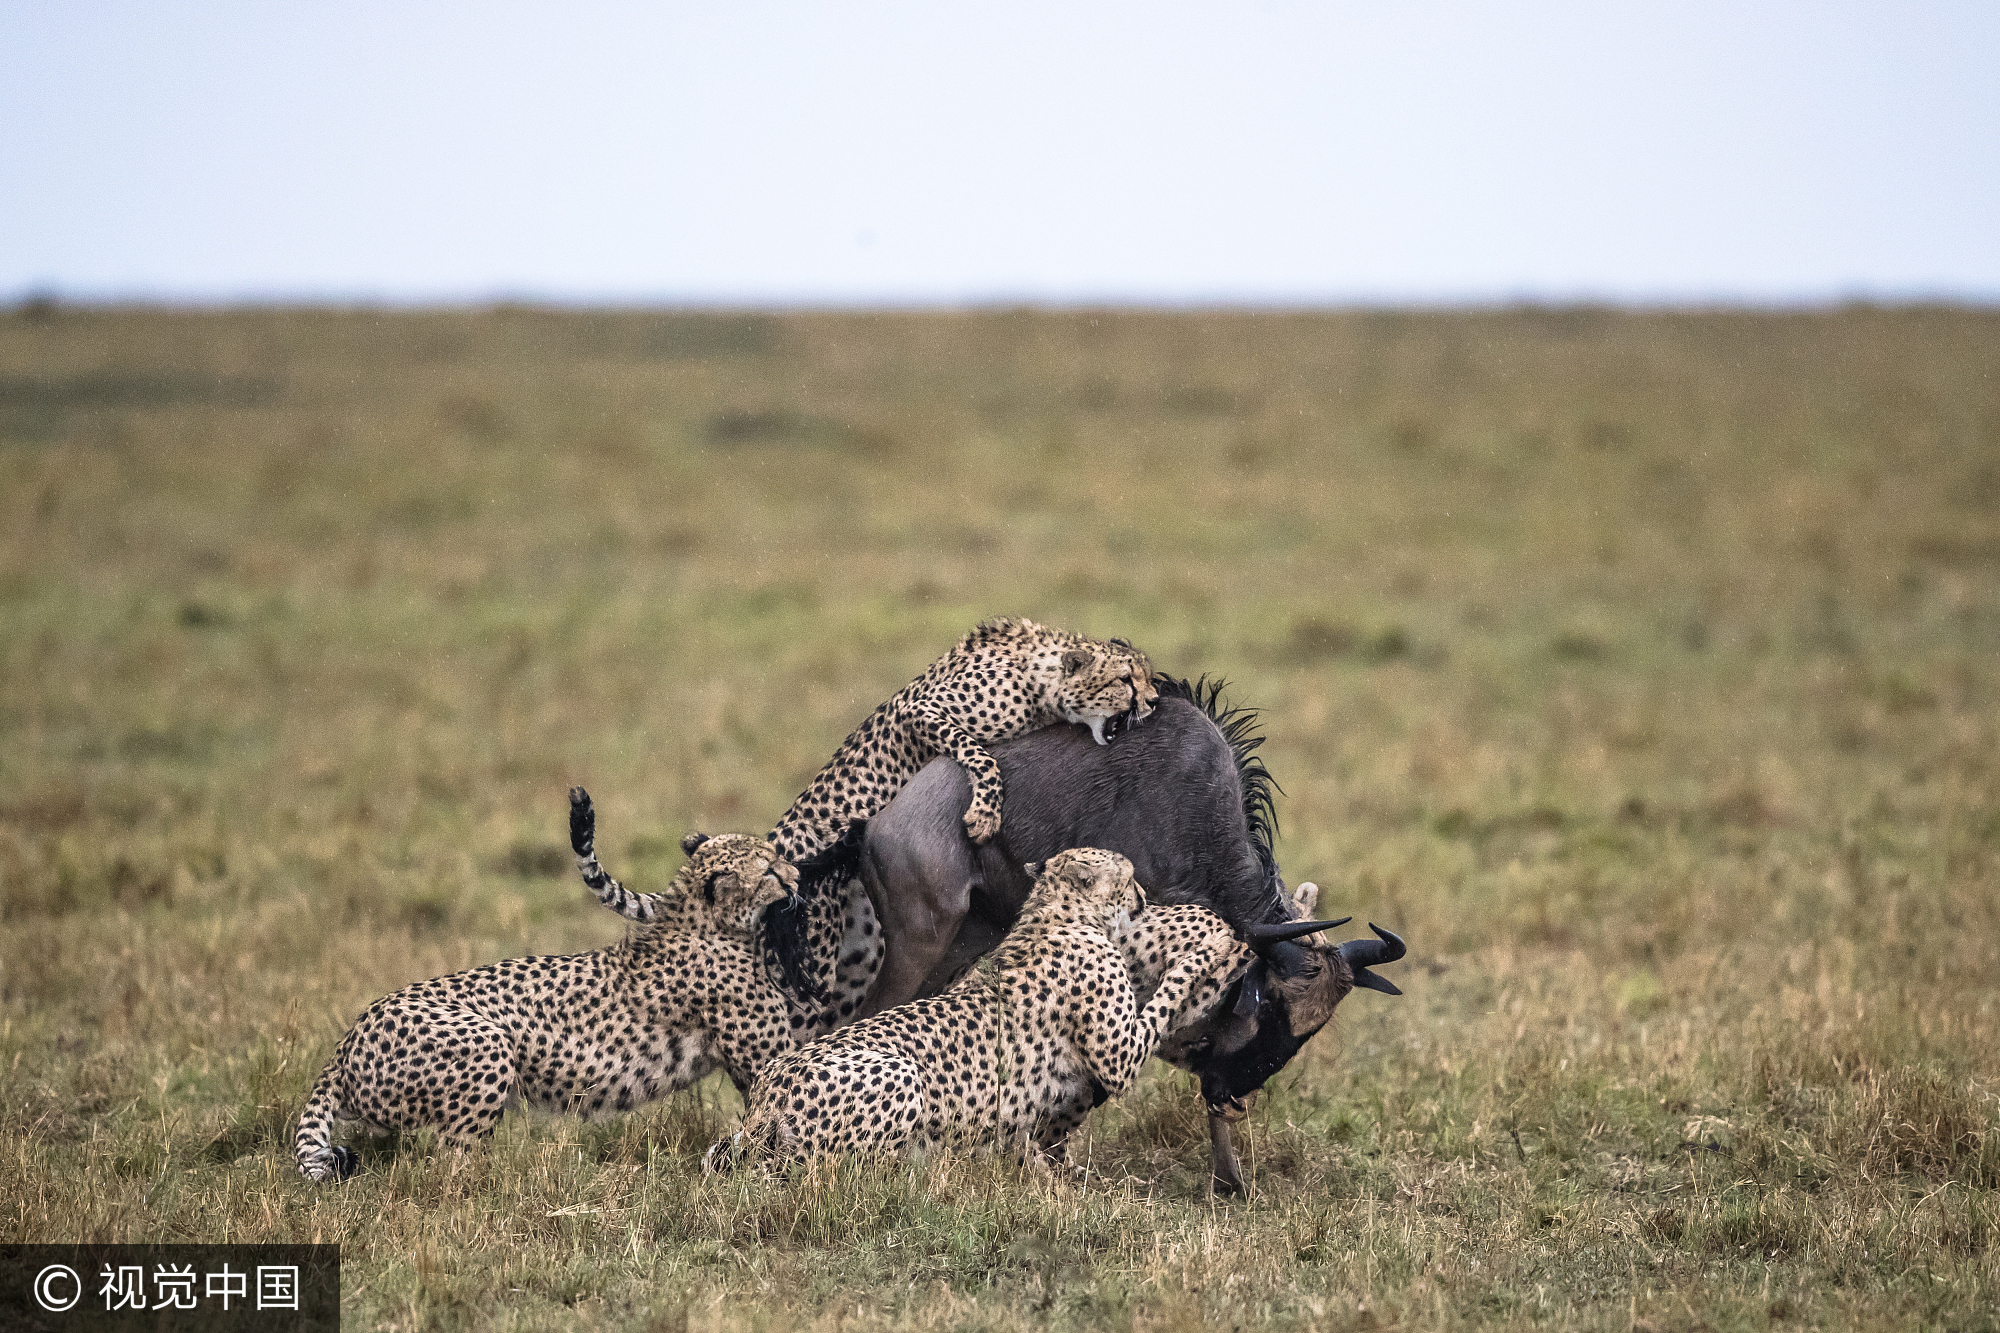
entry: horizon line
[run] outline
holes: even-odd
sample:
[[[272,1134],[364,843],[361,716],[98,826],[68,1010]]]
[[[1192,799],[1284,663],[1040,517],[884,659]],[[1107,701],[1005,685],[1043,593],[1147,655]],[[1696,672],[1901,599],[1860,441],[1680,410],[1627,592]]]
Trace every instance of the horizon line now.
[[[413,294],[335,289],[185,293],[145,290],[66,292],[52,286],[28,286],[0,296],[0,312],[137,311],[216,313],[292,310],[424,313],[530,310],[557,312],[652,312],[793,314],[998,312],[1002,311],[1176,313],[1488,312],[1531,309],[1623,311],[1637,313],[1755,312],[1800,313],[1860,309],[1917,309],[2000,310],[2000,291],[1932,288],[1866,289],[1784,294],[1731,292],[1616,294],[1588,291],[1427,294],[1319,293],[1290,296],[1220,293],[1166,297],[1111,293],[1063,295],[1001,292],[927,296],[885,294],[868,297],[596,293],[568,294],[519,289]]]

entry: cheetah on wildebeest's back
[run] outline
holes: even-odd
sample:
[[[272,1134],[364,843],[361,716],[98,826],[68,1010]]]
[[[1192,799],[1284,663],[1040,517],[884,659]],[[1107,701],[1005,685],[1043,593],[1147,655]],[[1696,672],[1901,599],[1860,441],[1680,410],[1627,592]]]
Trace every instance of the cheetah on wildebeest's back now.
[[[852,822],[873,817],[935,756],[948,753],[966,770],[973,790],[964,825],[975,842],[986,843],[999,828],[1004,791],[999,766],[984,746],[1064,721],[1088,726],[1101,745],[1150,714],[1158,697],[1147,658],[1122,639],[1100,641],[1026,620],[998,619],[982,623],[909,685],[896,692],[850,735],[775,826],[770,838],[787,860],[801,862],[838,842]]]

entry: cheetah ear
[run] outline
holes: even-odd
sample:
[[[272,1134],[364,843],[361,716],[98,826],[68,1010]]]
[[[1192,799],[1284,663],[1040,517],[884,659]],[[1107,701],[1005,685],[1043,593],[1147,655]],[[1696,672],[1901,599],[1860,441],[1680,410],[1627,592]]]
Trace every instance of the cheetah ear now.
[[[1308,881],[1300,884],[1293,895],[1300,919],[1309,918],[1313,915],[1319,893],[1318,885]]]
[[[683,853],[691,855],[697,848],[709,840],[709,835],[696,831],[691,831],[682,838],[680,843]]]
[[[1132,645],[1130,641],[1124,638],[1114,637],[1107,641],[1112,645],[1128,651],[1132,651]]]
[[[1091,651],[1083,648],[1071,648],[1064,652],[1061,659],[1061,669],[1065,675],[1073,673],[1087,666],[1094,660],[1095,656]]]
[[[1034,862],[1024,862],[1022,868],[1025,874],[1032,880],[1040,880],[1043,868],[1042,863]]]

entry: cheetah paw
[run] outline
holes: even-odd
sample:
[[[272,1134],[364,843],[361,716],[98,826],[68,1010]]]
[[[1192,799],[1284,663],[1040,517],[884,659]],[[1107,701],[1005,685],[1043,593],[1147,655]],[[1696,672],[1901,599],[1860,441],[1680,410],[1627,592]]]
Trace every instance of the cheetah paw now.
[[[738,1142],[740,1133],[715,1142],[705,1152],[703,1158],[703,1173],[710,1176],[729,1173],[736,1166]]]
[[[999,830],[1001,820],[999,814],[993,811],[974,808],[967,811],[964,817],[964,822],[968,835],[975,844],[986,845]]]
[[[305,1177],[316,1182],[341,1182],[355,1174],[359,1168],[358,1157],[352,1150],[343,1146],[332,1146],[322,1151],[309,1161],[301,1165],[300,1170]]]

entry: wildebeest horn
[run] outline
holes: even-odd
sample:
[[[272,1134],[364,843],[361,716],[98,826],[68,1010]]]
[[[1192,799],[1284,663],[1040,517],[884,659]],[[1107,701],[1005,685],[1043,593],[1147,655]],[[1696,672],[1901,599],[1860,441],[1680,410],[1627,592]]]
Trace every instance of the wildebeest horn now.
[[[1252,924],[1244,932],[1247,941],[1261,953],[1266,947],[1344,924],[1353,919],[1351,916],[1333,920]]]
[[[1372,967],[1401,959],[1406,954],[1406,945],[1398,935],[1370,922],[1370,927],[1380,939],[1376,940],[1361,939],[1346,941],[1338,947],[1352,969],[1356,986],[1369,988],[1391,995],[1403,994],[1395,985],[1368,970]]]

